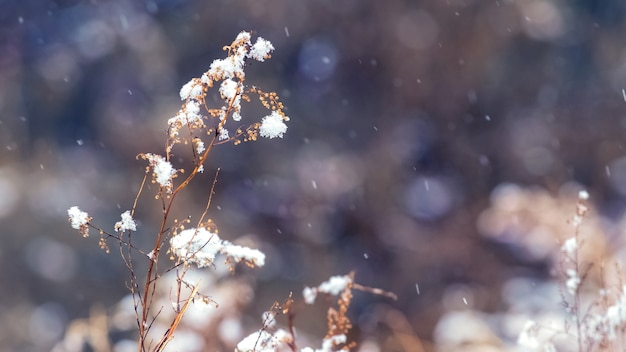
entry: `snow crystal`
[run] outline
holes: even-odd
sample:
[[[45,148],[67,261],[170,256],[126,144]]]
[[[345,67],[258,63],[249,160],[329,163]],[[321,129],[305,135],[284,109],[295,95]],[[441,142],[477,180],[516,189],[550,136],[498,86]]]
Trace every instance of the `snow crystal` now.
[[[533,321],[527,321],[518,337],[517,344],[522,347],[525,347],[531,349],[536,349],[540,347],[540,344],[537,338],[537,324]]]
[[[229,132],[226,128],[222,127],[219,132],[219,136],[218,138],[221,142],[221,140],[225,140],[229,138]]]
[[[251,334],[238,343],[235,350],[237,352],[275,352],[279,350],[280,347],[286,343],[294,341],[290,333],[282,329],[280,329],[272,334],[264,330],[260,330]]]
[[[332,276],[328,281],[324,282],[318,286],[318,290],[321,292],[327,293],[335,296],[342,292],[352,280],[349,276]]]
[[[71,227],[78,230],[87,225],[90,220],[88,213],[82,211],[76,206],[72,206],[74,207],[69,208],[67,212],[68,212],[69,219],[71,223]]]
[[[316,288],[305,287],[302,294],[304,298],[306,304],[312,304],[314,303],[317,296],[317,292]]]
[[[579,199],[584,200],[588,200],[589,198],[589,193],[585,190],[580,190],[578,194]]]
[[[222,97],[223,98],[229,100],[233,99],[237,94],[239,85],[238,83],[231,79],[225,79],[221,84],[219,91]]]
[[[321,284],[317,287],[313,288],[309,287],[305,287],[302,293],[306,304],[313,304],[319,292],[326,293],[335,296],[341,293],[352,282],[352,278],[349,276],[333,276],[326,281]]]
[[[214,261],[217,254],[223,245],[218,235],[203,228],[187,229],[172,237],[170,243],[172,251],[177,257],[195,264],[199,267],[203,267],[211,265]]]
[[[131,214],[130,210],[128,210],[121,214],[121,221],[117,222],[114,227],[116,232],[124,232],[129,230],[132,231],[136,231],[136,223],[132,217]]]
[[[228,241],[224,241],[221,250],[220,248],[220,253],[225,254],[237,263],[243,260],[250,263],[254,264],[256,266],[263,266],[265,262],[265,254],[258,250],[250,248],[232,244]]]
[[[334,346],[341,344],[346,343],[347,337],[343,334],[339,335],[335,335],[330,337],[323,340],[321,349],[314,349],[310,347],[306,347],[301,350],[301,352],[331,352],[335,351]]]
[[[186,110],[179,110],[176,116],[173,117],[168,120],[168,124],[170,127],[169,133],[170,137],[174,137],[178,135],[178,131],[184,126],[188,125],[192,128],[195,128],[203,126],[202,115],[199,114],[199,107],[198,103],[194,101],[190,101],[186,106]],[[196,111],[194,113],[190,111]]]
[[[575,252],[577,248],[577,242],[576,238],[572,237],[565,241],[561,248],[564,253],[570,258],[574,258],[575,256]]]
[[[189,117],[190,114],[193,117],[197,115],[200,111],[200,103],[195,100],[189,100],[185,106],[185,111]]]
[[[187,83],[181,88],[180,93],[181,100],[194,99],[202,96],[202,84],[198,80],[194,78]]]
[[[217,59],[213,61],[208,72],[208,75],[217,79],[227,79],[231,78],[244,76],[244,70],[245,48],[243,53],[237,53],[224,59]]]
[[[263,38],[259,37],[253,46],[248,54],[248,57],[252,58],[258,61],[263,62],[267,58],[268,58],[270,53],[275,49],[271,42]]]
[[[323,340],[322,349],[325,351],[333,351],[333,347],[334,345],[338,345],[344,343],[346,343],[347,339],[347,337],[343,334],[339,334],[341,335],[336,335],[329,337],[331,338],[326,338]]]
[[[237,36],[235,40],[236,42],[241,41],[248,43],[250,42],[251,37],[251,33],[246,31],[241,31]]]
[[[566,282],[566,287],[569,293],[573,296],[575,295],[578,289],[578,287],[581,281],[580,277],[578,275],[577,271],[573,269],[568,269],[566,272],[567,279]]]
[[[232,261],[236,263],[244,261],[255,266],[263,266],[265,263],[265,254],[258,250],[233,244],[227,241],[221,240],[218,235],[203,228],[191,228],[183,231],[171,238],[170,243],[172,253],[177,257],[181,259],[195,264],[199,267],[203,267],[211,265],[214,261],[218,253],[225,255]]]
[[[206,149],[203,141],[199,139],[195,139],[196,149],[197,154],[202,154]]]
[[[163,187],[169,188],[172,184],[172,178],[176,173],[176,171],[170,163],[166,161],[164,157],[154,154],[148,153],[144,156],[150,163],[153,168],[153,172],[155,176],[156,181]]]
[[[285,124],[283,116],[276,111],[272,111],[270,115],[263,117],[261,125],[259,130],[260,136],[272,139],[273,138],[278,137],[282,138],[287,129],[287,125]]]

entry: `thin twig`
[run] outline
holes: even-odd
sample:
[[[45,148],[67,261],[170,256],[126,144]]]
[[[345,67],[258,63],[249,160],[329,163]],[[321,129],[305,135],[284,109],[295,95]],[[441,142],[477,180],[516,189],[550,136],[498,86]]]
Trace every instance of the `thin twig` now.
[[[196,294],[199,288],[198,284],[194,289],[185,303],[174,319],[167,331],[156,346],[155,352],[159,352],[163,350],[169,341],[173,338],[173,334],[180,322],[183,316]]]
[[[198,227],[202,224],[202,223],[207,213],[212,201],[213,196],[215,193],[215,189],[218,178],[219,172],[220,172],[220,168],[218,167],[215,174],[208,199],[207,204],[198,222],[197,228]]]

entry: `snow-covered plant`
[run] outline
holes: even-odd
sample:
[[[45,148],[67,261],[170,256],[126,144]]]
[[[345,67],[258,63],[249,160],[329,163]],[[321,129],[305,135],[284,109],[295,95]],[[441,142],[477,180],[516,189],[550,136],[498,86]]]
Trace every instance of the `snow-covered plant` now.
[[[259,37],[253,42],[251,32],[242,31],[230,45],[224,47],[227,57],[213,61],[208,70],[198,78],[193,78],[181,88],[179,93],[182,103],[179,112],[167,121],[167,134],[163,154],[143,153],[137,157],[147,162],[144,177],[130,209],[123,212],[120,219],[113,227],[113,231],[108,231],[93,224],[91,217],[77,206],[71,207],[67,212],[72,227],[85,237],[89,236],[89,228],[98,231],[100,247],[109,252],[107,240],[112,239],[119,243],[121,257],[130,274],[129,286],[132,296],[138,331],[138,351],[162,351],[172,338],[183,316],[192,302],[198,299],[208,301],[208,297],[200,293],[198,283],[184,278],[192,267],[212,267],[218,255],[223,255],[232,266],[242,261],[250,267],[264,266],[266,256],[259,250],[233,244],[219,237],[217,227],[212,220],[206,218],[214,190],[215,182],[209,194],[205,209],[190,229],[185,227],[193,220],[191,215],[182,220],[172,219],[171,213],[176,204],[177,196],[187,187],[197,174],[204,172],[204,163],[214,146],[231,142],[238,144],[244,141],[255,141],[259,136],[271,139],[282,138],[287,129],[286,122],[290,120],[285,114],[283,105],[275,92],[267,92],[257,87],[246,85],[245,69],[249,61],[264,61],[270,58],[274,47],[269,41]],[[153,247],[146,249],[137,247],[133,233],[141,230],[135,218],[135,211],[147,180],[158,186],[156,197],[163,210],[161,223],[153,237]],[[164,307],[155,301],[157,282],[166,272],[176,272],[176,286],[171,288],[174,314],[165,333],[152,334],[151,330]],[[250,102],[254,97],[268,110],[268,114],[256,121],[245,123],[242,114],[242,102]],[[179,168],[173,164],[173,149],[177,147],[190,149],[193,160],[189,168]],[[208,97],[214,87],[222,102],[213,107]],[[147,261],[147,271],[144,275],[135,271],[140,260]],[[173,261],[165,266],[163,261],[167,257]]]
[[[216,268],[217,258],[221,255],[232,271],[241,262],[252,268],[264,266],[267,257],[260,250],[234,244],[221,238],[214,220],[207,218],[219,170],[216,174],[203,211],[193,223],[191,214],[182,219],[173,219],[171,215],[178,196],[190,183],[198,173],[204,172],[204,163],[215,146],[231,142],[236,145],[242,142],[255,141],[259,136],[270,139],[283,137],[287,130],[288,118],[277,94],[244,84],[246,63],[251,60],[262,62],[269,58],[274,48],[269,41],[258,37],[253,44],[251,33],[242,31],[231,45],[224,47],[228,57],[213,61],[208,70],[198,78],[193,78],[181,88],[179,94],[183,103],[177,114],[168,120],[165,148],[162,154],[142,153],[137,156],[146,162],[145,174],[131,208],[121,213],[120,220],[113,225],[113,231],[107,231],[93,224],[92,216],[73,205],[67,212],[71,226],[84,237],[88,237],[90,228],[99,232],[99,246],[109,253],[108,239],[119,243],[121,257],[130,275],[129,286],[138,333],[138,352],[161,351],[172,341],[185,313],[196,320],[214,326],[217,318],[197,319],[197,313],[207,317],[206,311],[214,301],[200,291],[198,271],[203,268]],[[328,331],[319,349],[310,348],[296,349],[293,303],[291,296],[282,304],[275,303],[264,316],[263,328],[239,341],[236,348],[237,352],[285,351],[318,352],[347,351],[356,344],[348,340],[347,335],[352,325],[347,315],[354,289],[385,296],[395,299],[395,295],[379,289],[362,286],[354,282],[354,274],[334,276],[317,287],[304,289],[304,303],[313,304],[317,295],[338,296],[336,307],[328,308]],[[134,240],[134,233],[142,230],[134,216],[147,181],[159,187],[154,197],[162,209],[162,218],[150,248],[139,248]],[[242,113],[242,102],[250,102],[255,97],[269,112],[258,120],[244,125]],[[173,163],[174,149],[186,150],[192,157],[191,166],[184,169]],[[169,345],[177,350],[205,350],[203,345],[196,340],[191,348],[184,339],[176,339]],[[278,328],[275,321],[278,315],[288,315],[288,328]],[[229,297],[232,305],[236,305],[234,292],[240,290],[241,286],[223,290]],[[120,314],[128,314],[129,300],[122,300]],[[140,260],[144,260],[147,268],[145,274],[136,272]],[[222,102],[213,108],[208,97],[219,97]],[[225,324],[234,331],[239,324]],[[237,316],[238,308],[230,308]],[[172,261],[165,265],[161,264],[166,260]],[[211,281],[206,274],[205,280]]]
[[[321,348],[313,348],[309,347],[297,348],[295,340],[296,335],[293,323],[293,300],[290,296],[282,305],[276,302],[270,310],[264,314],[264,321],[263,328],[247,336],[236,347],[235,352],[280,352],[284,351],[301,352],[323,352],[350,351],[357,344],[353,341],[349,341],[347,336],[353,325],[347,315],[353,296],[352,290],[364,291],[396,300],[397,296],[393,293],[379,289],[360,285],[354,281],[355,274],[352,272],[347,275],[331,277],[326,281],[316,287],[305,287],[302,293],[305,303],[309,305],[314,304],[318,294],[337,297],[336,307],[330,306],[327,311],[327,324],[328,328],[326,336],[323,338]],[[286,314],[289,318],[289,328],[277,328],[276,316],[280,314]]]
[[[617,271],[613,272],[606,270],[607,263],[582,262],[582,250],[586,243],[581,239],[581,228],[590,210],[588,203],[589,193],[583,190],[579,192],[575,215],[569,222],[574,229],[573,237],[566,239],[559,248],[560,256],[560,270],[562,277],[561,303],[565,309],[566,316],[563,328],[545,327],[532,320],[526,322],[518,338],[518,345],[530,351],[558,351],[555,341],[561,340],[564,335],[570,344],[570,349],[580,351],[612,351],[623,350],[626,345],[624,341],[626,326],[626,286],[622,283],[621,274],[621,266],[617,265]],[[599,282],[593,282],[589,279],[593,269],[596,269]],[[618,287],[607,286],[606,279],[610,279],[621,283]]]

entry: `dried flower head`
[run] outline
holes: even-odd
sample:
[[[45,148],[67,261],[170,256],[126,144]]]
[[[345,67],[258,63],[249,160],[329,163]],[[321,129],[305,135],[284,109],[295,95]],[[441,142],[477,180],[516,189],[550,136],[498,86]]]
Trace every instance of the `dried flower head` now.
[[[121,221],[117,222],[114,227],[116,232],[135,231],[136,231],[136,223],[134,219],[132,217],[131,212],[132,211],[128,210],[121,214]]]
[[[68,214],[70,223],[71,223],[71,227],[79,231],[84,237],[88,237],[88,224],[92,219],[87,213],[80,210],[78,206],[73,206],[67,210]]]
[[[172,190],[173,185],[172,180],[176,175],[177,171],[167,159],[162,156],[150,153],[138,155],[143,159],[148,161],[151,168],[152,168],[153,182],[157,183],[169,194]]]
[[[178,113],[168,120],[169,141],[167,147],[168,154],[175,144],[181,143],[186,144],[186,139],[181,137],[180,130],[186,127],[197,139],[204,134],[214,133],[218,144],[233,141],[236,145],[243,141],[255,141],[258,135],[269,138],[282,137],[288,128],[285,122],[290,120],[283,111],[284,107],[276,92],[265,92],[256,87],[248,87],[244,84],[246,78],[245,71],[247,60],[254,60],[262,62],[270,58],[274,47],[268,40],[259,37],[253,44],[251,32],[242,31],[230,45],[223,47],[227,54],[226,58],[214,60],[207,71],[198,78],[193,78],[182,87],[179,94],[183,103]],[[260,103],[271,112],[259,122],[249,122],[246,127],[237,126],[231,129],[226,126],[230,120],[235,123],[242,122],[242,101],[251,102],[251,95],[256,95]],[[223,101],[221,106],[211,107],[207,103],[207,95],[212,87],[218,87],[219,98]],[[215,119],[214,123],[209,123],[209,119]],[[229,131],[237,131],[232,135]],[[205,115],[201,110],[205,108]],[[203,152],[198,152],[199,157]]]

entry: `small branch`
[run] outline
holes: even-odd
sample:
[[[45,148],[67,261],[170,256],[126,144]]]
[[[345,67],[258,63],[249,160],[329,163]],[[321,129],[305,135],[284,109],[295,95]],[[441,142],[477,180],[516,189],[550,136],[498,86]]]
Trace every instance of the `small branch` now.
[[[142,192],[149,173],[149,171],[147,168],[146,170],[139,189],[135,197],[131,211],[131,216],[134,217],[135,210],[138,203],[138,200]]]
[[[206,207],[205,208],[198,222],[197,228],[198,227],[199,227],[207,213],[212,201],[213,196],[215,193],[215,188],[220,170],[220,168],[217,168],[211,188]]]
[[[382,296],[390,298],[394,300],[398,299],[397,295],[393,292],[385,291],[379,288],[375,288],[359,285],[361,284],[353,283],[352,288],[365,292],[368,292],[373,294]]]
[[[163,350],[169,341],[173,338],[173,334],[180,322],[183,316],[193,299],[197,293],[200,285],[196,285],[196,286],[192,292],[183,306],[174,319],[167,331],[161,339],[155,348],[155,352],[159,352]]]

